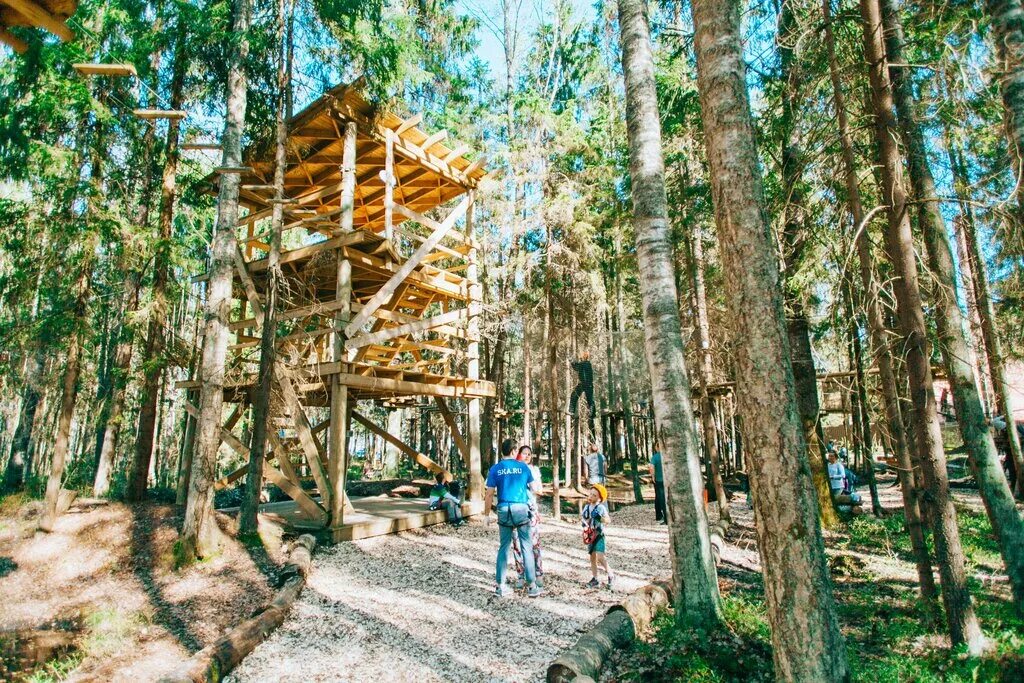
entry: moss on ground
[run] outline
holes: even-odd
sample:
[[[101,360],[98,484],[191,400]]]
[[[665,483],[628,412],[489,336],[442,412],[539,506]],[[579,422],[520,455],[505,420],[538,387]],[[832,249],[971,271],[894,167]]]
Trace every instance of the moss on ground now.
[[[853,680],[874,683],[965,683],[977,681],[1024,681],[1024,620],[1013,610],[1007,584],[978,579],[1002,571],[998,547],[985,514],[966,506],[957,506],[971,590],[984,631],[993,640],[993,649],[983,658],[968,658],[962,648],[950,649],[943,635],[944,623],[925,624],[925,611],[916,596],[916,583],[872,572],[872,559],[899,563],[913,575],[913,564],[901,514],[879,519],[862,516],[851,521],[845,532],[829,541],[834,553],[829,561]],[[652,637],[615,656],[610,673],[614,680],[628,681],[724,683],[773,680],[770,638],[762,590],[757,582],[739,583],[723,580],[726,626],[709,633],[677,625],[669,614],[657,619]]]

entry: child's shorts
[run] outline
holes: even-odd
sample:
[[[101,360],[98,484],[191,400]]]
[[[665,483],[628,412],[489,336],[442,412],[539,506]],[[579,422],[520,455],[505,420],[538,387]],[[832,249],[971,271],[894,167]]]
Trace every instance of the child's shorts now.
[[[588,546],[588,551],[590,554],[597,553],[605,553],[605,538],[602,533],[593,543]]]

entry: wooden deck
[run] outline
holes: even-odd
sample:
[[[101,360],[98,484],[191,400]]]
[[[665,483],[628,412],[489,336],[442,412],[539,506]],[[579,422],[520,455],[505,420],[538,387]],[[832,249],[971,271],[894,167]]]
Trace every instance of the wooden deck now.
[[[447,521],[447,513],[443,510],[429,510],[427,498],[393,498],[385,496],[349,498],[356,512],[345,514],[345,523],[338,527],[327,529],[306,518],[301,512],[294,501],[285,501],[261,505],[259,512],[273,522],[279,524],[289,531],[302,531],[313,532],[325,541],[336,542],[357,540],[429,526]],[[468,501],[463,504],[463,514],[467,517],[478,514],[482,511],[482,502],[473,503]],[[227,513],[236,512],[237,508],[222,510]]]

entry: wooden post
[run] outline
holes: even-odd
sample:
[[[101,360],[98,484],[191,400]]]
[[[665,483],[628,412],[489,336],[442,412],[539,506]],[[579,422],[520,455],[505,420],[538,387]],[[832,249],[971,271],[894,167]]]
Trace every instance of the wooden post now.
[[[395,182],[394,169],[394,139],[395,135],[392,130],[387,130],[385,134],[385,168],[384,172],[385,176],[384,180],[385,188],[384,203],[385,237],[389,242],[393,240],[393,194]]]
[[[482,289],[478,279],[478,255],[476,246],[471,246],[468,256],[467,277],[470,281],[469,290],[470,295],[467,334],[467,375],[470,380],[478,380],[480,376],[479,343],[480,331],[479,318],[481,311]],[[467,399],[469,454],[469,498],[474,501],[482,499],[483,489],[483,481],[481,472],[480,431],[481,404],[478,398]],[[472,240],[475,191],[469,190],[469,203],[466,214],[466,235]]]
[[[343,524],[344,514],[352,509],[346,493],[348,439],[350,416],[350,409],[347,385],[342,384],[340,372],[331,377],[330,423],[328,445],[328,477],[332,490],[330,516],[330,524],[335,527]],[[333,335],[332,361],[339,363],[344,362],[345,348],[345,336],[343,331],[351,318],[352,280],[352,270],[350,261],[344,258],[342,249],[337,249],[336,301],[340,304],[335,313],[335,331]],[[356,143],[357,127],[354,122],[348,122],[345,127],[343,151],[340,228],[343,233],[352,232],[353,220],[356,162]]]

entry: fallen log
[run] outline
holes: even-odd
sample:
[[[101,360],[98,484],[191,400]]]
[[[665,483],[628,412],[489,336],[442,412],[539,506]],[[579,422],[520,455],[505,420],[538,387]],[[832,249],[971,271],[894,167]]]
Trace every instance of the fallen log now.
[[[160,683],[218,683],[248,654],[273,631],[280,626],[304,587],[311,564],[313,551],[316,541],[312,535],[304,534],[297,539],[289,554],[288,562],[283,566],[278,576],[277,585],[278,590],[273,600],[260,612],[237,626],[212,644],[196,653],[175,670],[160,679]]]
[[[648,629],[658,611],[666,608],[672,603],[668,583],[656,582],[639,589],[626,598],[624,602],[610,608],[603,619],[592,629],[583,635],[573,647],[563,653],[548,667],[546,679],[548,683],[584,683],[597,680],[606,660],[610,653],[627,645],[641,633]]]

